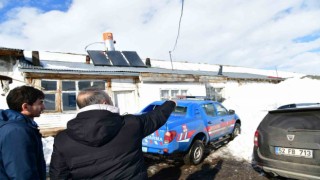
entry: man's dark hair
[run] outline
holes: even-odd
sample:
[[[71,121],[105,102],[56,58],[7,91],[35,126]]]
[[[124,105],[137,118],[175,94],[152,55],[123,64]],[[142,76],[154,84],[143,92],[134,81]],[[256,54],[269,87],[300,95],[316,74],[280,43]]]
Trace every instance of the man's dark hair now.
[[[10,91],[6,98],[7,103],[9,108],[16,111],[21,112],[22,110],[22,104],[25,103],[31,105],[37,101],[37,99],[44,99],[45,96],[43,92],[42,91],[31,86],[20,86],[15,88]]]

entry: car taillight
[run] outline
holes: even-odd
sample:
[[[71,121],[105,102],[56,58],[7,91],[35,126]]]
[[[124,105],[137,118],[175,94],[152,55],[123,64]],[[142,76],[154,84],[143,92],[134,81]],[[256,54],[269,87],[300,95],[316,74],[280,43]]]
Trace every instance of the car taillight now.
[[[176,136],[176,131],[169,131],[165,133],[164,142],[166,144],[171,143],[169,142],[173,141]]]
[[[258,138],[259,134],[258,130],[256,130],[254,136],[254,146],[259,147]]]

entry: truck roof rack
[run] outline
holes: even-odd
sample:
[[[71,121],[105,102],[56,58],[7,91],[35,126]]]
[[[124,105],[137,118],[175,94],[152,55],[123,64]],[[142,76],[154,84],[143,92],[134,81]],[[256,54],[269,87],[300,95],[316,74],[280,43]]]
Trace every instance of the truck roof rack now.
[[[178,95],[177,94],[176,99],[183,99],[198,100],[211,100],[213,99],[207,96],[188,96],[182,95]]]
[[[295,103],[291,104],[283,105],[277,108],[279,109],[283,109],[298,108],[312,107],[316,107],[319,106],[320,108],[320,103]]]

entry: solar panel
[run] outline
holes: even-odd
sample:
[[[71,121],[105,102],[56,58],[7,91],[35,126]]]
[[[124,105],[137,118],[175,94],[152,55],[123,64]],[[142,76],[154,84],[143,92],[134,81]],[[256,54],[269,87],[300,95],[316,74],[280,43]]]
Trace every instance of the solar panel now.
[[[111,61],[114,67],[115,66],[130,66],[123,56],[120,51],[107,51],[107,55],[108,57]]]
[[[139,56],[136,51],[122,51],[123,54],[126,58],[130,64],[131,66],[138,67],[146,67],[146,66],[143,62]]]
[[[112,65],[109,59],[108,60],[104,52],[105,51],[89,50],[87,51],[95,66],[110,66]]]

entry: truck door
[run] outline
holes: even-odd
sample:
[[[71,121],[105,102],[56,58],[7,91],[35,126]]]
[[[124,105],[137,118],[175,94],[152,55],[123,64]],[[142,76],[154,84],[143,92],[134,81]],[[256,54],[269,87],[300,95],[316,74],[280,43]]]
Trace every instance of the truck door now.
[[[220,137],[222,134],[222,132],[220,130],[221,119],[217,116],[215,108],[213,103],[206,103],[208,104],[203,104],[202,107],[206,115],[205,118],[206,124],[207,122],[206,128],[210,138],[210,141],[213,141]]]
[[[219,103],[215,103],[215,108],[217,116],[218,117],[221,124],[220,125],[221,134],[223,135],[230,134],[233,130],[235,121],[234,119],[234,115],[230,114],[229,113],[227,109],[220,104]]]

